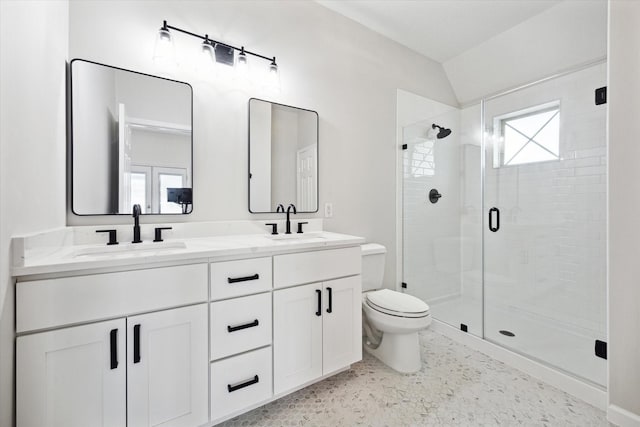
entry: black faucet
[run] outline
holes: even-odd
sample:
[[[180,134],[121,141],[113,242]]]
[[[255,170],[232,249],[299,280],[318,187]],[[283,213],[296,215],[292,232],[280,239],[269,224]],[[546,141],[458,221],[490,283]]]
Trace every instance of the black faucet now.
[[[293,214],[297,214],[297,212],[296,208],[294,204],[290,204],[287,208],[286,213],[286,230],[285,234],[291,234],[290,225],[290,212],[292,208],[293,210]]]
[[[280,213],[280,212],[284,213],[285,211],[285,209],[283,205],[282,204],[278,204],[277,208],[276,213]]]
[[[132,215],[134,219],[133,238],[132,244],[133,243],[141,243],[142,241],[140,238],[140,232],[139,217],[141,213],[141,208],[139,204],[134,204],[133,207],[133,213]]]

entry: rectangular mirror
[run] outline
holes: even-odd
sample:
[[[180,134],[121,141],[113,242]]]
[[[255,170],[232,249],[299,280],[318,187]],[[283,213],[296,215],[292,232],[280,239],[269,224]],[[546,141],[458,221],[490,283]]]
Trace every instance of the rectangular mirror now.
[[[131,214],[133,205],[140,204],[143,214],[183,214],[192,212],[192,89],[189,84],[74,58],[71,64],[71,209],[75,215],[100,215]]]
[[[291,203],[295,205],[298,212],[317,212],[318,208],[318,116],[317,112],[253,98],[249,102],[249,212],[254,213],[275,213],[280,203],[286,208]]]

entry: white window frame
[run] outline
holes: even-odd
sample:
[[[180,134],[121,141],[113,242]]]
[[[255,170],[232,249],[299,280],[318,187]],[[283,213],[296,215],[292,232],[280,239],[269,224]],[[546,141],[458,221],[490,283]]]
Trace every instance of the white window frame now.
[[[543,147],[534,140],[535,135],[532,137],[522,134],[526,137],[531,139],[524,144],[522,148],[531,143],[536,144],[557,158],[553,159],[514,164],[505,164],[504,152],[505,152],[504,128],[507,121],[534,115],[550,111],[557,110],[559,116],[561,109],[560,99],[552,101],[494,117],[493,122],[493,168],[511,167],[515,167],[550,162],[555,162],[561,160],[561,147],[559,145],[557,154],[550,151],[545,147]],[[561,127],[559,130],[559,139],[561,132]],[[546,125],[539,129],[542,130]]]

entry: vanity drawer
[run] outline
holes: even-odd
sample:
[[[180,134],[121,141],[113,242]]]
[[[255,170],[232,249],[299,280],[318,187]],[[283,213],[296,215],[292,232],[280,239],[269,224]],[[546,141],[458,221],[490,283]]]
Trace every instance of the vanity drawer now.
[[[317,282],[325,280],[353,275],[361,274],[361,250],[360,246],[346,248],[279,255],[273,257],[274,281],[274,287],[278,288],[307,283]]]
[[[20,282],[16,283],[16,331],[19,333],[28,331],[125,316],[131,314],[158,310],[207,301],[207,263],[196,264],[60,278]]]
[[[249,259],[223,262],[211,263],[211,297],[213,300],[229,298],[261,292],[272,289],[272,261],[271,257]]]
[[[211,334],[211,359],[214,360],[256,348],[271,344],[272,336],[272,315],[271,292],[256,295],[215,302],[211,304],[210,330]]]
[[[212,420],[215,420],[271,398],[272,394],[272,350],[270,346],[262,349],[257,350],[227,359],[212,363],[211,368],[211,412]]]

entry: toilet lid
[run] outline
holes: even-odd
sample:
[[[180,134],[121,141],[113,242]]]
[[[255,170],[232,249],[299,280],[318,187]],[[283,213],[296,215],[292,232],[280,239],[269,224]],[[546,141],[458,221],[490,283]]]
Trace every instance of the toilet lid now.
[[[375,292],[369,292],[366,294],[367,302],[372,308],[387,314],[406,317],[423,317],[429,314],[429,306],[421,300],[413,296],[388,289],[383,289]]]

